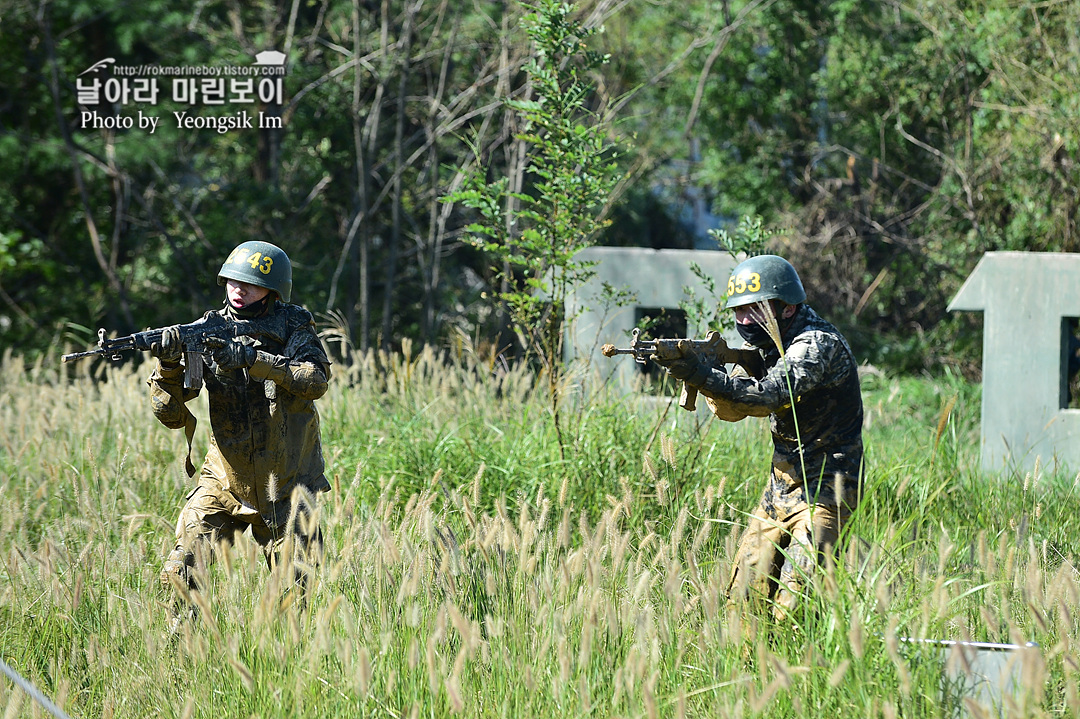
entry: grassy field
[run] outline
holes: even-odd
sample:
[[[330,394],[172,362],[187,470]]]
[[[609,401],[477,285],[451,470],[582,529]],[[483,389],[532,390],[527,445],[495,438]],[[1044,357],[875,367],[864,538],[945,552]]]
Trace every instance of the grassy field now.
[[[1074,541],[1078,533],[1076,478],[1044,472],[985,480],[978,473],[978,388],[957,379],[864,377],[868,488],[846,538],[842,561],[822,578],[791,624],[780,626],[752,612],[726,610],[724,590],[739,528],[760,494],[771,451],[766,423],[756,419],[732,426],[661,402],[631,406],[569,386],[558,438],[545,400],[526,372],[502,373],[464,351],[451,356],[423,353],[361,358],[338,372],[320,407],[331,491],[321,504],[328,554],[305,610],[296,605],[251,546],[242,544],[210,571],[199,618],[171,637],[165,633],[167,606],[157,575],[189,482],[183,471],[184,433],[168,431],[151,418],[142,369],[30,367],[6,357],[0,368],[0,657],[74,717],[422,717],[447,715],[529,717],[719,716],[930,717],[982,711],[943,679],[939,655],[900,640],[905,637],[1039,643],[1023,664],[1025,691],[1007,699],[1004,716],[1074,716],[1080,713],[1076,684],[1080,598]],[[46,716],[32,700],[0,677],[3,718]],[[196,456],[206,448],[205,418],[196,439]]]

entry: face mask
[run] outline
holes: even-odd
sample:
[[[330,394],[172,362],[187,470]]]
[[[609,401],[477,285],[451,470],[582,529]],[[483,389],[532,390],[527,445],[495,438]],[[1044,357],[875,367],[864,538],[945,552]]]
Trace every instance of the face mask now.
[[[736,324],[736,328],[741,337],[750,344],[760,349],[764,349],[776,345],[773,341],[765,327],[755,322],[747,325],[741,324]]]

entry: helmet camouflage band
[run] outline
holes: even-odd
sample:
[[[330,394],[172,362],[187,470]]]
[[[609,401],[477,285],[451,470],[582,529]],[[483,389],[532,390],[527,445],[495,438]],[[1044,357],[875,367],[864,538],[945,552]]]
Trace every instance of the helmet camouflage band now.
[[[734,268],[728,283],[728,297],[725,307],[729,309],[757,302],[778,299],[789,305],[801,304],[807,298],[800,279],[794,267],[785,259],[775,255],[761,255],[746,259]]]
[[[289,302],[292,288],[292,278],[291,263],[286,253],[276,245],[260,241],[248,241],[237,246],[230,254],[223,264],[218,274],[218,285],[224,285],[230,279],[266,288],[276,292],[282,301]]]

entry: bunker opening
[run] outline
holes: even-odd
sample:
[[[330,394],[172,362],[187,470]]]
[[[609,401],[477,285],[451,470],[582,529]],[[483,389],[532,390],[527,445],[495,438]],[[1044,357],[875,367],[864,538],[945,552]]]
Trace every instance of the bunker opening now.
[[[1074,317],[1062,317],[1062,339],[1061,346],[1062,360],[1060,364],[1062,375],[1061,380],[1060,409],[1080,409],[1080,318]]]
[[[647,307],[635,306],[634,326],[641,329],[643,337],[649,339],[668,339],[688,337],[688,324],[685,310],[661,307]],[[677,395],[680,390],[679,383],[671,379],[663,368],[650,360],[642,364],[635,364],[640,374],[645,380],[646,392],[667,395]]]

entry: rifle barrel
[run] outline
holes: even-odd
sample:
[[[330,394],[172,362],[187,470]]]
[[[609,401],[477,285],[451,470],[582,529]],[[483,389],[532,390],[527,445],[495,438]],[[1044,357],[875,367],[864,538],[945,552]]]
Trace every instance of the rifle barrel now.
[[[610,357],[618,355],[628,354],[632,355],[642,353],[642,348],[619,348],[611,344],[604,344],[601,349],[601,353],[606,357]],[[646,348],[646,352],[651,351]]]
[[[72,353],[62,355],[61,360],[62,362],[66,362],[91,356],[103,354],[103,350],[99,349],[89,351]]]

